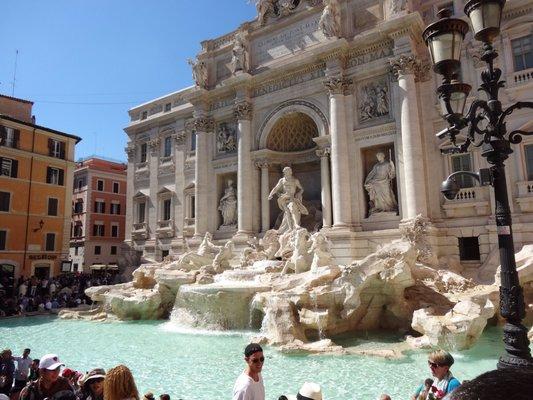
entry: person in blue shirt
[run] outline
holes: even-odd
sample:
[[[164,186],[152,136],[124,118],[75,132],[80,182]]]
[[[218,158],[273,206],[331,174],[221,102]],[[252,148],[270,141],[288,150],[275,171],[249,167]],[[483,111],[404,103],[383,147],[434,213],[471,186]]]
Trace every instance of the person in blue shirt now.
[[[431,353],[428,358],[428,364],[432,374],[436,378],[430,390],[434,398],[439,399],[445,396],[461,385],[458,379],[454,377],[450,369],[454,362],[454,359],[451,354],[443,350],[438,350]]]
[[[434,380],[430,378],[429,378],[425,380],[423,384],[418,387],[416,391],[411,398],[411,400],[425,400],[433,384]]]

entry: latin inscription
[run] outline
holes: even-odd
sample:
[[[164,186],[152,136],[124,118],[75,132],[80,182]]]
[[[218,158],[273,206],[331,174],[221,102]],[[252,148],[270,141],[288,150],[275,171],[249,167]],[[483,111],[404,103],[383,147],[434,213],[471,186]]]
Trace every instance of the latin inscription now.
[[[279,33],[275,33],[265,37],[256,39],[252,44],[252,58],[255,67],[284,56],[294,54],[306,48],[317,44],[325,39],[324,35],[319,29],[319,22],[320,14],[307,19],[295,25],[291,26]]]

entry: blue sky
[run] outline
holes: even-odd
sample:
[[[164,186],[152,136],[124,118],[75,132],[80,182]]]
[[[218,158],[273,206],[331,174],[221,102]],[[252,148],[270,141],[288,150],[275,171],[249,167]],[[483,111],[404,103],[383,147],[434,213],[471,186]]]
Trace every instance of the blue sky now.
[[[83,137],[76,150],[76,158],[96,154],[125,161],[124,148],[127,140],[123,129],[128,123],[127,110],[133,106],[193,84],[190,69],[186,61],[200,50],[200,41],[216,37],[236,28],[243,22],[255,18],[255,6],[243,0],[2,0],[2,22],[0,26],[0,93],[11,96],[15,61],[15,51],[19,50],[14,96],[35,101],[33,110],[38,124]]]

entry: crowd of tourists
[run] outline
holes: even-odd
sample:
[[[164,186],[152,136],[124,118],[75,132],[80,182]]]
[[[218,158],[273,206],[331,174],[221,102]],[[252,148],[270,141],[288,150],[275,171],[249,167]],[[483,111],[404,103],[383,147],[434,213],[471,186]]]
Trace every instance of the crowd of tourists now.
[[[36,360],[30,357],[31,349],[25,349],[21,356],[13,356],[11,350],[4,350],[0,355],[0,400],[157,400],[152,391],[140,396],[134,377],[128,367],[119,365],[106,371],[99,367],[83,373],[67,368],[55,354],[47,354]],[[428,365],[431,376],[421,383],[420,387],[413,391],[412,400],[530,400],[533,392],[533,372],[527,369],[496,371],[487,372],[472,380],[461,383],[450,371],[455,359],[447,352],[440,349],[431,353],[428,358]],[[265,389],[261,373],[265,360],[263,350],[259,344],[251,343],[244,350],[245,369],[237,378],[233,388],[232,400],[265,400]],[[305,381],[296,394],[279,395],[278,400],[323,400],[322,389],[319,384]],[[170,400],[170,394],[159,394],[159,400]],[[377,395],[380,400],[392,400],[388,394]]]
[[[74,308],[82,304],[90,304],[91,300],[84,293],[85,289],[91,286],[105,285],[115,283],[114,278],[110,273],[105,273],[98,276],[82,273],[69,273],[67,274],[62,274],[54,278],[39,278],[35,276],[28,278],[19,278],[15,285],[10,284],[5,277],[0,283],[0,317],[19,315],[23,315],[28,313],[53,311],[63,308]]]

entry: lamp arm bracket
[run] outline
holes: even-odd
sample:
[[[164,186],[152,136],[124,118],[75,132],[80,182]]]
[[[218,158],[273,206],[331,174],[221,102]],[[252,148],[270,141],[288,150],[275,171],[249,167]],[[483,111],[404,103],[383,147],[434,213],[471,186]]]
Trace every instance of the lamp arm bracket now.
[[[470,176],[474,178],[479,182],[481,182],[479,173],[477,173],[469,171],[458,171],[453,173],[448,176],[447,180],[455,180],[454,178],[457,176],[465,175]]]

